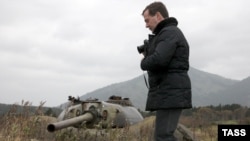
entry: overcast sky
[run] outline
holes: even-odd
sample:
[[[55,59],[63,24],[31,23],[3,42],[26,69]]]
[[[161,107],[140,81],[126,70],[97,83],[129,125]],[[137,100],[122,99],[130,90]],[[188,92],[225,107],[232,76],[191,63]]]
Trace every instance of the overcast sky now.
[[[46,101],[45,106],[57,106],[66,101],[69,95],[76,96],[80,96],[97,89],[111,84],[129,80],[142,74],[139,65],[142,56],[138,54],[136,47],[142,44],[144,40],[151,31],[145,28],[145,24],[141,15],[142,11],[153,0],[0,0],[0,103],[12,104],[16,103],[20,104],[22,100],[31,102],[35,106],[42,102]],[[250,0],[165,0],[164,2],[168,9],[171,17],[176,17],[179,22],[179,26],[184,33],[190,45],[190,66],[200,70],[215,74],[232,79],[241,80],[250,76],[250,7]]]

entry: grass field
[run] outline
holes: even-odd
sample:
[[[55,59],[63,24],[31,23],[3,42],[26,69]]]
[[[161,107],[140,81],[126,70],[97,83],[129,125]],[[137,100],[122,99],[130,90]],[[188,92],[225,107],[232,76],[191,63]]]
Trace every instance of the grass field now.
[[[153,139],[154,123],[155,117],[151,116],[146,118],[141,122],[135,125],[117,129],[118,128],[112,129],[102,129],[98,126],[94,129],[88,129],[82,125],[82,128],[68,128],[51,133],[47,131],[47,125],[50,123],[56,122],[56,118],[47,116],[43,116],[43,114],[40,114],[31,116],[25,109],[22,114],[9,113],[5,115],[0,117],[0,141],[150,141]],[[204,122],[202,117],[199,123],[195,117],[188,117],[181,118],[181,124],[186,125],[193,137],[195,137],[197,141],[217,141],[217,124],[238,124],[237,120],[216,121],[216,122],[206,121]]]
[[[46,130],[48,123],[55,122],[56,118],[44,116],[20,117],[8,117],[6,116],[1,119],[0,140],[3,141],[80,141],[84,140],[89,141],[145,141],[152,140],[153,136],[154,116],[148,117],[144,121],[137,124],[133,126],[129,126],[125,128],[115,129],[102,129],[98,128],[94,129],[90,129],[82,128],[83,129],[69,128],[65,129],[51,133]],[[217,141],[217,125],[216,124],[202,128],[196,128],[194,129],[190,128],[190,130],[197,139],[197,141]],[[226,123],[237,123],[234,121],[227,121]]]

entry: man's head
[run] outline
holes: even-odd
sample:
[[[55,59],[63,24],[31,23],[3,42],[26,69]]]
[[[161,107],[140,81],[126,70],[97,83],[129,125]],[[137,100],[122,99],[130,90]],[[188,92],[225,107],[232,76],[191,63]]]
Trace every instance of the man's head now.
[[[160,22],[165,19],[169,17],[168,12],[165,6],[162,2],[154,2],[149,5],[143,10],[142,14],[144,18],[145,24],[146,22],[146,27],[150,29],[153,32],[156,27],[158,24]]]

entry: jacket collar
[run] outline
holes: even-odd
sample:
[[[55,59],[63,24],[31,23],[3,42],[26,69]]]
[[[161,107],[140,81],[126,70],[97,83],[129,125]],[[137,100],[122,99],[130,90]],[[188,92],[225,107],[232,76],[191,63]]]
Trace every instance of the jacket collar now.
[[[159,23],[158,24],[153,32],[156,36],[164,27],[165,27],[173,25],[176,26],[178,25],[178,20],[177,22],[176,18],[172,17],[165,19]]]

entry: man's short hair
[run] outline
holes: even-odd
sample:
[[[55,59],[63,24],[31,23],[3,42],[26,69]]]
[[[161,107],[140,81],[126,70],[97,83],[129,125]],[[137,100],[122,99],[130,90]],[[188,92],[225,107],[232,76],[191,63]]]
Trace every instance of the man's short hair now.
[[[142,16],[147,9],[149,11],[149,15],[152,16],[154,16],[158,11],[164,18],[168,18],[169,17],[167,9],[165,5],[161,2],[154,2],[150,4],[143,10],[142,14]]]

